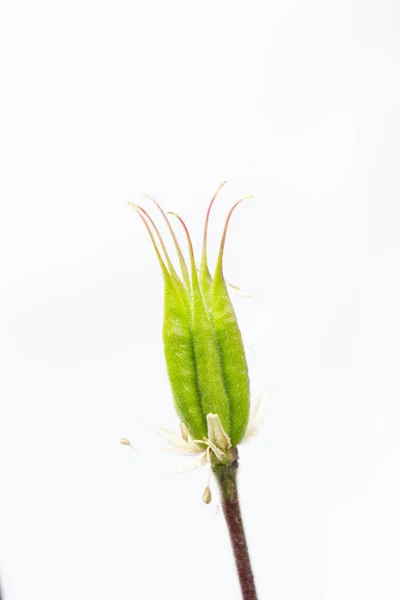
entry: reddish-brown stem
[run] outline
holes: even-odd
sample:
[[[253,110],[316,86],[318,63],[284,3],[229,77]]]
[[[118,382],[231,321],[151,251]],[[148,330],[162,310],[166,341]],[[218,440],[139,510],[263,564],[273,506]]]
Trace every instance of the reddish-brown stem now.
[[[228,528],[229,533],[237,570],[242,592],[243,600],[257,600],[257,596],[254,578],[242,520],[237,487],[237,475],[238,461],[236,460],[228,465],[214,465],[213,470],[219,485],[223,510]]]

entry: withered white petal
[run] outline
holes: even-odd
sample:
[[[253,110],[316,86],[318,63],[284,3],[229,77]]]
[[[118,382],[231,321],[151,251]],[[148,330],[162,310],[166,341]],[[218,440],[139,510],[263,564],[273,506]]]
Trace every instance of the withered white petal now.
[[[181,468],[176,470],[165,473],[164,476],[167,477],[179,474],[183,474],[197,469],[202,467],[208,463],[208,461],[207,452],[204,452],[199,459],[190,465]]]
[[[248,426],[244,437],[241,443],[245,443],[251,440],[259,431],[262,425],[264,420],[266,404],[267,397],[264,393],[256,398],[251,410]]]
[[[185,441],[182,436],[159,425],[156,425],[156,429],[159,435],[169,443],[171,447],[176,453],[181,454],[185,454],[189,455],[198,454],[204,451],[200,448],[188,437],[187,441]]]
[[[231,441],[229,437],[224,430],[220,420],[219,415],[210,413],[207,415],[207,419],[208,441],[210,442],[210,446],[216,446],[219,450],[226,451],[232,447]]]

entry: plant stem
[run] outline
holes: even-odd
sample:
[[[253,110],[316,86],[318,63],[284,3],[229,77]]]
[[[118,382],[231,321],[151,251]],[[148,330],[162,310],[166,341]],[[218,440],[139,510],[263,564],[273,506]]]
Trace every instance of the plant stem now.
[[[213,466],[213,471],[218,482],[220,490],[223,510],[228,528],[237,570],[242,592],[243,600],[257,600],[257,596],[254,579],[241,515],[237,485],[237,479],[238,459],[237,451],[235,448],[236,458],[232,463],[227,465],[217,464]]]

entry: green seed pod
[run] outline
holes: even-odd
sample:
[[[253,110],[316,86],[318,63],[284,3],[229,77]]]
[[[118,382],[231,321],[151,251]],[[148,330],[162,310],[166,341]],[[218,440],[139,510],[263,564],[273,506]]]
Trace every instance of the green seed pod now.
[[[229,220],[234,210],[241,200],[232,207],[227,219],[222,239],[212,287],[212,316],[220,357],[225,386],[229,399],[231,411],[231,429],[230,434],[232,445],[237,445],[244,436],[249,418],[250,404],[250,385],[247,364],[241,335],[232,303],[230,299],[222,269],[224,247]]]
[[[229,213],[224,230],[214,278],[212,280],[207,264],[206,247],[208,222],[212,204],[225,182],[219,187],[208,208],[204,232],[204,242],[200,273],[198,277],[191,239],[184,221],[174,213],[184,227],[190,253],[190,270],[188,268],[167,215],[156,202],[171,233],[178,255],[183,277],[183,282],[175,270],[166,250],[163,240],[153,220],[143,208],[133,205],[147,228],[157,255],[164,279],[164,314],[163,335],[164,349],[168,373],[175,406],[180,420],[192,439],[199,443],[207,437],[207,420],[212,415],[220,424],[221,430],[235,447],[243,438],[248,420],[250,399],[249,380],[245,355],[241,335],[223,275],[223,254],[228,224],[233,211],[242,200],[236,203]],[[164,262],[152,231],[156,234],[165,258]]]
[[[212,323],[207,314],[200,288],[191,240],[186,225],[178,215],[171,213],[179,219],[184,228],[188,241],[191,265],[192,299],[192,335],[199,388],[204,415],[211,413],[218,414],[225,431],[230,432],[230,412],[229,401],[225,389],[217,345]]]
[[[145,211],[139,207],[133,205],[146,226],[152,241],[162,271],[164,282],[164,310],[163,335],[164,349],[168,373],[176,411],[180,419],[186,426],[193,439],[203,439],[207,433],[206,418],[201,407],[195,363],[189,309],[189,300],[181,283],[176,282],[177,274],[173,277],[163,261],[149,225],[142,213],[149,219],[158,235],[158,231],[154,224]],[[162,241],[161,243],[164,253],[168,256]]]

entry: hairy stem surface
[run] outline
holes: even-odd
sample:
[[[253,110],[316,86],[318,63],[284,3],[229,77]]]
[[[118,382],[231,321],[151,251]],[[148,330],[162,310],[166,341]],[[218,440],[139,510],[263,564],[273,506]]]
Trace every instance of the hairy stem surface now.
[[[257,596],[254,579],[241,515],[237,485],[237,475],[238,461],[234,460],[231,464],[227,465],[218,464],[213,466],[213,471],[218,482],[220,490],[223,510],[228,528],[232,547],[242,592],[243,600],[257,600]]]

